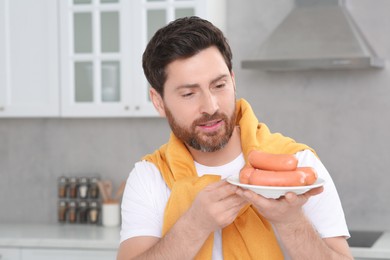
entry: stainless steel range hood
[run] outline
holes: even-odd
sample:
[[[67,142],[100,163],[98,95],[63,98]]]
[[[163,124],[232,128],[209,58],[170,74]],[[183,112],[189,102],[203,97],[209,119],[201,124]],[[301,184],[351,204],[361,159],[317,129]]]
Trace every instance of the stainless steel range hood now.
[[[305,70],[316,69],[342,69],[383,68],[385,63],[383,59],[379,58],[356,24],[346,8],[344,1],[334,0],[295,0],[295,7],[284,20],[261,46],[258,55],[254,54],[253,58],[242,61],[242,68],[247,69],[258,69],[272,71]]]

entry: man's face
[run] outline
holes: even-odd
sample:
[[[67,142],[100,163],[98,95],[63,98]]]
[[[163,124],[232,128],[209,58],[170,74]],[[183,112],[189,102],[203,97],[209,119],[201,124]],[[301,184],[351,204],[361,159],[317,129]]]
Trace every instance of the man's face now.
[[[211,152],[216,151],[224,147],[231,137],[235,124],[235,90],[234,79],[229,70],[222,56],[216,47],[210,47],[189,58],[177,60],[169,64],[166,69],[167,79],[164,88],[163,111],[159,111],[168,118],[167,119],[174,134],[181,140],[192,148],[206,152]]]

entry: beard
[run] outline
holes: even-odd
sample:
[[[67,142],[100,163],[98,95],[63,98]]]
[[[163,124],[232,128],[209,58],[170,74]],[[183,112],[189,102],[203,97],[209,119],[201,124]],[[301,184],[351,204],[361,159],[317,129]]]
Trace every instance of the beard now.
[[[235,111],[229,116],[225,114],[217,112],[212,115],[205,113],[199,118],[194,121],[189,128],[183,127],[179,125],[168,108],[165,105],[165,113],[169,124],[171,129],[175,136],[187,145],[197,150],[204,152],[213,152],[217,151],[221,149],[227,144],[231,137],[234,130],[236,118]],[[212,120],[221,120],[224,122],[223,127],[218,129],[217,131],[204,133],[197,131],[197,126],[204,124]]]

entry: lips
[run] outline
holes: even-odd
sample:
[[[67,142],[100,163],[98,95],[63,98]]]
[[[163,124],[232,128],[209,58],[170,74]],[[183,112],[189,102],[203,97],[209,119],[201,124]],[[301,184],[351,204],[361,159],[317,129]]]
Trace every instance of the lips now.
[[[198,126],[202,129],[206,131],[214,131],[218,129],[223,124],[223,120],[219,119],[221,120],[216,120],[208,121],[204,123],[199,124]]]
[[[214,121],[210,121],[205,123],[200,124],[200,126],[202,126],[209,127],[217,124],[223,120],[212,120]]]

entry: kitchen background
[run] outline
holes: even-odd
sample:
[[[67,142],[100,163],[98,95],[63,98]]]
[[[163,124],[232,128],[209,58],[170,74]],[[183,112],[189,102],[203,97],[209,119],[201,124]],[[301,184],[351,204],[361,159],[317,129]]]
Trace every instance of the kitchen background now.
[[[279,132],[314,147],[336,182],[350,229],[369,229],[390,230],[390,202],[389,146],[390,134],[390,65],[387,60],[385,69],[373,70],[353,70],[282,72],[266,72],[258,70],[245,70],[241,68],[241,61],[253,56],[267,36],[284,18],[290,7],[288,0],[253,0],[241,1],[227,0],[226,33],[234,53],[234,69],[237,86],[237,96],[245,98],[251,103],[260,120],[268,124],[272,131]],[[0,118],[0,223],[56,223],[57,191],[57,178],[62,175],[95,176],[112,179],[115,188],[126,179],[134,164],[143,155],[151,152],[168,140],[169,128],[164,119],[158,118]],[[380,57],[390,59],[390,14],[390,0],[355,0],[348,2],[348,8],[361,29]]]

